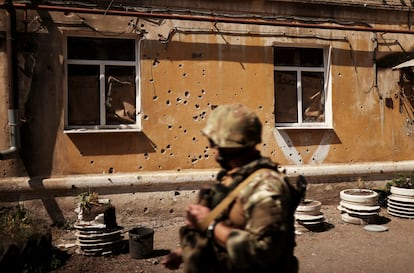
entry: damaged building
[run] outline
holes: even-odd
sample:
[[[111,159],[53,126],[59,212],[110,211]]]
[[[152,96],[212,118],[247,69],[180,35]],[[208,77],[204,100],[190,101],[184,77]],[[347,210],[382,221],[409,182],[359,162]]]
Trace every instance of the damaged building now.
[[[92,190],[109,196],[117,206],[124,208],[120,217],[156,214],[163,210],[170,214],[181,213],[180,209],[201,185],[213,181],[217,166],[206,139],[200,133],[211,110],[218,105],[226,103],[243,103],[257,112],[264,126],[263,141],[259,147],[263,154],[285,166],[289,175],[305,174],[315,191],[328,198],[338,194],[332,183],[383,182],[397,173],[411,172],[414,166],[412,152],[414,147],[413,40],[411,1],[338,1],[319,0],[207,1],[34,1],[2,0],[0,6],[0,200],[7,202],[23,202],[41,210],[55,222],[72,216],[73,197],[83,191]]]

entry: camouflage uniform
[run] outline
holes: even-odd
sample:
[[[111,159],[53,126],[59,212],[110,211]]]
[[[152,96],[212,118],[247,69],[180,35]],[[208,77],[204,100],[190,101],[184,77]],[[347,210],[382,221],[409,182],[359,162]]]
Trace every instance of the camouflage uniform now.
[[[223,170],[218,176],[219,181],[209,193],[204,195],[202,202],[206,202],[211,209],[233,189],[254,171],[263,168],[269,169],[268,171],[258,174],[242,191],[231,207],[217,220],[223,221],[229,226],[235,228],[229,236],[225,249],[216,246],[215,248],[221,258],[223,267],[228,267],[221,272],[258,272],[263,273],[270,272],[297,273],[297,261],[293,254],[295,245],[294,224],[293,215],[299,200],[295,197],[297,194],[290,184],[285,180],[285,176],[280,171],[277,165],[266,158],[260,157],[231,174]]]
[[[185,228],[181,230],[182,245],[184,250],[184,272],[189,273],[219,272],[244,273],[252,272],[265,273],[297,273],[299,264],[294,256],[295,239],[294,228],[294,212],[301,198],[301,192],[296,190],[288,181],[278,165],[266,158],[261,156],[259,151],[254,148],[261,140],[262,125],[256,114],[240,104],[220,106],[213,110],[202,133],[210,140],[212,147],[219,149],[219,155],[223,159],[215,158],[224,167],[217,177],[218,182],[212,189],[200,191],[199,203],[211,209],[218,205],[232,190],[256,170],[263,169],[267,171],[258,173],[240,193],[232,204],[216,221],[222,221],[228,226],[234,228],[227,240],[225,248],[212,242],[206,242],[198,233]],[[247,152],[249,153],[243,166],[230,170],[224,164],[226,160],[224,150],[239,151],[241,156]],[[214,252],[210,247],[201,247],[203,243],[213,245]],[[230,155],[227,160],[238,158],[238,155]]]

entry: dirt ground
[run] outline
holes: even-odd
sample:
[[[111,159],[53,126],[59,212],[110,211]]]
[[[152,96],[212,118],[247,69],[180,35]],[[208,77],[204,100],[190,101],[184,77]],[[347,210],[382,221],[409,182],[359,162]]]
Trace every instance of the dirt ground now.
[[[387,227],[389,231],[381,232],[366,231],[363,225],[356,225],[342,222],[340,212],[335,205],[324,205],[321,210],[325,218],[325,229],[321,231],[307,231],[296,236],[297,246],[295,252],[300,264],[300,273],[408,273],[413,273],[414,261],[412,257],[414,249],[414,220],[395,217],[388,214],[385,208],[380,211],[382,225]],[[105,257],[88,256],[77,254],[76,237],[75,231],[68,231],[57,229],[53,229],[53,241],[55,246],[70,255],[63,265],[52,272],[80,273],[87,272],[126,272],[149,273],[182,273],[181,269],[174,271],[166,270],[160,263],[164,255],[177,246],[178,242],[178,228],[183,224],[183,219],[178,218],[168,220],[160,219],[140,224],[154,229],[154,252],[152,256],[144,259],[133,259],[127,249],[118,255]],[[133,227],[124,227],[125,246],[129,245],[128,230]]]

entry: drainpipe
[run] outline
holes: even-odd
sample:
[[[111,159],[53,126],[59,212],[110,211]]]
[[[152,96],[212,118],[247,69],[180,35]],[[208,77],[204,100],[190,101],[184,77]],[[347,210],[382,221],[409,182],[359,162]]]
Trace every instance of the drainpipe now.
[[[20,137],[18,125],[18,83],[17,74],[18,70],[17,66],[16,33],[17,35],[16,24],[16,11],[13,5],[12,0],[6,2],[6,9],[9,14],[10,24],[10,28],[9,35],[7,43],[7,66],[9,71],[8,75],[9,79],[8,100],[9,98],[8,107],[8,121],[9,129],[10,147],[6,150],[0,151],[0,160],[4,160],[9,159],[16,157],[17,153],[19,149]]]

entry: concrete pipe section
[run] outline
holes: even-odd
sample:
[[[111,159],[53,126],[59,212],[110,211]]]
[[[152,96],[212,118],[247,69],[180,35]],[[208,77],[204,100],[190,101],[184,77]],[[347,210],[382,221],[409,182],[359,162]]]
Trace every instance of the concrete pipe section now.
[[[321,211],[321,202],[316,200],[304,199],[298,206],[295,212],[295,230],[296,234],[301,234],[310,230],[313,230],[322,226],[325,220],[323,213]]]
[[[102,256],[118,254],[125,248],[124,238],[123,233],[124,233],[123,228],[117,225],[116,220],[115,209],[111,204],[110,200],[106,199],[100,199],[96,202],[90,203],[87,209],[81,208],[80,204],[76,211],[78,214],[78,220],[75,224],[77,240],[76,244],[79,248],[77,253],[90,256]]]
[[[390,192],[391,192],[387,199],[387,211],[390,215],[398,217],[405,218],[414,219],[414,189],[403,188],[391,186]]]
[[[372,190],[366,189],[345,189],[340,192],[340,203],[337,209],[341,211],[341,217],[344,222],[359,225],[376,223],[378,220],[378,214],[380,210],[380,207],[378,203],[378,193]]]

